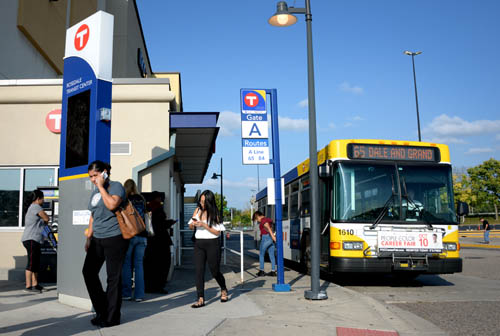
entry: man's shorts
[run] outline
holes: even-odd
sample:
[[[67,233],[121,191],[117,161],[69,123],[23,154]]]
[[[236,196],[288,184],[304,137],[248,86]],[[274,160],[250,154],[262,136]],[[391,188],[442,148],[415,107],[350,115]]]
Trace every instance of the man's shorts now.
[[[27,251],[28,260],[27,263],[26,270],[36,273],[38,273],[40,269],[41,248],[41,244],[35,241],[31,240],[26,240],[28,241],[23,241],[23,244]]]

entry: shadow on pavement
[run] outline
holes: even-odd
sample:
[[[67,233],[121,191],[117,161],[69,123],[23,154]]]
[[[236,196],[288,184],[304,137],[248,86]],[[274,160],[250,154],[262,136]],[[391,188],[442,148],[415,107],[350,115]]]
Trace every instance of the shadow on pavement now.
[[[24,331],[21,335],[45,336],[46,335],[75,335],[86,331],[93,328],[98,329],[90,324],[90,320],[89,313],[83,313],[55,318],[47,318],[0,328],[0,333],[14,333],[17,331]]]

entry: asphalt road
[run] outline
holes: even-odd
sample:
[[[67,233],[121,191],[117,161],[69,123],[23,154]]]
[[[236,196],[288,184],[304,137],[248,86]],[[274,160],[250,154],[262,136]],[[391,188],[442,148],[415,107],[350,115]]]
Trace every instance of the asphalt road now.
[[[500,233],[492,239],[491,245],[487,246],[482,242],[482,233],[476,232],[468,234],[461,235],[461,245],[481,245],[485,248],[462,248],[461,253],[464,264],[462,273],[446,275],[422,275],[413,280],[403,280],[390,276],[338,277],[329,276],[322,274],[322,280],[326,280],[367,295],[386,304],[388,308],[402,314],[413,313],[434,324],[451,335],[500,335],[500,248],[494,248],[500,246]],[[239,251],[239,239],[232,236],[227,245]],[[249,235],[245,235],[245,249],[252,249],[254,245],[252,239]]]
[[[361,280],[351,279],[331,279],[331,280],[351,289],[372,297],[387,304],[393,310],[403,309],[419,316],[431,322],[451,335],[500,335],[500,250],[486,249],[462,249],[461,254],[464,261],[464,269],[462,273],[447,275],[422,275],[411,281],[401,281],[390,276],[371,278]]]

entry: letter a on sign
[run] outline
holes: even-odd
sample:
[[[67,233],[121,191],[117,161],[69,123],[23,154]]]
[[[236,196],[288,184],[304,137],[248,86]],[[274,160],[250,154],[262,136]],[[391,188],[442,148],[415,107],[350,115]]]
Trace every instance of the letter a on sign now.
[[[258,136],[262,136],[260,131],[259,130],[257,126],[258,125],[254,123],[250,131],[249,136],[252,137],[253,133],[257,133]]]
[[[242,138],[268,138],[268,125],[267,121],[242,121]]]

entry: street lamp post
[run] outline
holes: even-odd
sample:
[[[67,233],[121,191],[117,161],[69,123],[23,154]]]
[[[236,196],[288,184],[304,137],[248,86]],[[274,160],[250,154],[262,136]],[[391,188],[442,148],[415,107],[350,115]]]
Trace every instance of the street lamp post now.
[[[211,178],[216,180],[219,176],[221,181],[221,185],[220,206],[220,218],[221,224],[223,221],[223,211],[224,207],[223,202],[223,160],[221,156],[221,163],[220,170],[220,174],[213,173],[212,177]]]
[[[414,80],[414,87],[415,93],[416,107],[417,119],[418,133],[419,143],[421,140],[420,121],[419,116],[419,112],[418,97],[417,93],[416,76],[415,68],[414,57],[422,53],[421,51],[414,52],[408,51],[404,51],[404,54],[408,55],[412,57],[413,74]]]
[[[317,145],[316,122],[314,74],[312,36],[312,17],[310,4],[310,0],[305,0],[306,8],[300,8],[288,7],[285,1],[278,2],[277,7],[277,11],[268,21],[271,25],[281,27],[290,26],[297,22],[297,18],[290,13],[305,14],[307,38],[308,87],[309,127],[309,155],[310,161],[309,168],[311,188],[310,187],[311,198],[311,290],[305,291],[305,299],[318,300],[327,299],[327,295],[325,291],[320,291],[320,284],[319,280],[320,270],[320,234],[319,211],[319,199],[317,157]]]

